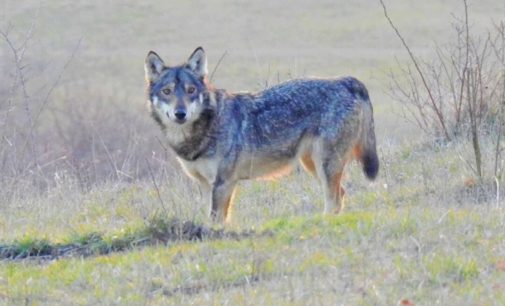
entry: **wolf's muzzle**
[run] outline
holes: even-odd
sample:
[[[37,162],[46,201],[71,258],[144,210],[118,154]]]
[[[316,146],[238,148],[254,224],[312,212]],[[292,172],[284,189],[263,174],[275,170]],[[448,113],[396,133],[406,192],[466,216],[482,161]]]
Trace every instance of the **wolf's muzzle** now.
[[[181,109],[176,109],[178,110],[175,110],[174,114],[177,120],[177,121],[181,123],[185,121],[186,117],[186,111]]]

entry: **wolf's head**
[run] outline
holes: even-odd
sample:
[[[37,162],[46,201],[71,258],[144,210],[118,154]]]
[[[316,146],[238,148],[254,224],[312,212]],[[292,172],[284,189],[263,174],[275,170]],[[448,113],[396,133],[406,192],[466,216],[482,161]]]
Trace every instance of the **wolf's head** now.
[[[159,56],[151,50],[148,54],[145,61],[145,72],[148,85],[147,92],[153,117],[164,128],[168,128],[171,126],[181,126],[188,125],[197,120],[208,105],[205,105],[208,96],[207,69],[207,60],[203,48],[199,47],[192,53],[187,62],[181,65],[171,67],[167,66]]]

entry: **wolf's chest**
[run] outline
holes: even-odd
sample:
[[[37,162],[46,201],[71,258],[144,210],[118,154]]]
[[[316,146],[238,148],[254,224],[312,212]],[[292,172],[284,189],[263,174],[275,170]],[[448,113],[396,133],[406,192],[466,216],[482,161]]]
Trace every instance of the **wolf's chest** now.
[[[201,158],[194,161],[189,161],[179,158],[178,159],[181,165],[187,174],[191,177],[202,183],[206,183],[210,186],[214,181],[217,175],[219,162],[218,158]]]

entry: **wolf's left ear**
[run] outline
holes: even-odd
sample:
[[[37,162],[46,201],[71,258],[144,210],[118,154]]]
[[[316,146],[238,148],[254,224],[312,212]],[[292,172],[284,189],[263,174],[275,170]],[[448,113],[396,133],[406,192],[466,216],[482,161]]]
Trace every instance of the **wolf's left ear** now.
[[[202,47],[198,47],[191,55],[188,60],[188,64],[191,70],[193,70],[198,76],[202,77],[206,76],[208,72],[207,67],[207,60],[205,52],[203,48]]]
[[[154,51],[150,51],[147,56],[145,60],[145,69],[146,79],[149,81],[153,81],[157,79],[160,75],[162,71],[165,66],[163,61]]]

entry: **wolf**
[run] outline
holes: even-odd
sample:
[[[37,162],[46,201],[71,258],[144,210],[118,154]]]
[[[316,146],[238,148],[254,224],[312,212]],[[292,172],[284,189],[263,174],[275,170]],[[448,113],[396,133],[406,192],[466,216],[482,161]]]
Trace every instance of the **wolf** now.
[[[355,159],[361,163],[365,176],[372,180],[377,176],[379,168],[374,127],[373,111],[368,92],[363,83],[353,77],[331,78],[309,78],[289,80],[256,93],[231,93],[215,87],[209,82],[206,53],[202,47],[198,47],[184,64],[169,66],[153,51],[148,52],[145,62],[146,92],[151,114],[166,136],[166,140],[186,173],[200,183],[210,196],[210,217],[217,222],[228,222],[237,183],[242,180],[256,178],[275,178],[288,173],[297,161],[322,184],[324,191],[324,213],[342,211],[345,192],[341,185],[344,169],[348,162]]]

